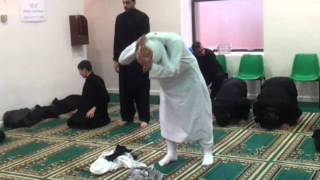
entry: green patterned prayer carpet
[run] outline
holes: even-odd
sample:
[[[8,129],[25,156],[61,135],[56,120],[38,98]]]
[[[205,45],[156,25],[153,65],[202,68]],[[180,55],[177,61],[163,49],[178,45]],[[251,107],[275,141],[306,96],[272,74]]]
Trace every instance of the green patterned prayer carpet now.
[[[139,124],[134,123],[129,125],[120,127],[116,121],[120,119],[119,104],[114,101],[109,107],[109,111],[112,121],[109,125],[93,130],[74,130],[67,128],[65,119],[53,119],[44,121],[31,128],[24,128],[12,130],[3,128],[7,135],[7,139],[0,145],[0,179],[48,179],[52,180],[63,179],[67,180],[100,179],[127,179],[129,170],[124,168],[98,176],[92,175],[89,170],[90,165],[94,162],[103,151],[112,149],[118,144],[124,145],[131,149],[135,149],[147,144],[149,145],[137,151],[138,160],[148,165],[153,165],[157,171],[165,175],[167,179],[198,179],[209,180],[258,179],[297,180],[320,179],[320,157],[316,150],[311,137],[313,130],[320,127],[320,114],[316,104],[304,103],[300,105],[304,111],[299,121],[298,125],[287,130],[266,131],[260,128],[252,120],[224,128],[218,127],[214,128],[215,147],[213,151],[215,158],[214,165],[201,167],[202,156],[201,147],[197,144],[182,144],[178,145],[179,160],[161,168],[157,163],[165,154],[166,148],[162,138],[158,121],[159,113],[158,99],[152,98],[151,113],[152,120],[149,127],[145,129],[140,129]],[[112,100],[118,100],[114,96]]]

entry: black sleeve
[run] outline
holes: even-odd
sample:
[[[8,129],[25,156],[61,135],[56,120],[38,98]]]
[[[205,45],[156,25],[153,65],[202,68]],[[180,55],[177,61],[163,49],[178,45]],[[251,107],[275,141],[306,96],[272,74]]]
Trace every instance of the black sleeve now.
[[[142,25],[142,31],[140,31],[144,34],[146,34],[150,32],[150,27],[149,18],[146,14],[144,17],[144,19]]]
[[[121,51],[120,53],[120,31],[119,33],[120,29],[120,20],[119,15],[116,19],[115,26],[114,44],[113,53],[113,59],[114,61],[118,61],[118,59],[120,55]]]
[[[222,68],[220,64],[218,62],[215,55],[212,51],[208,51],[210,52],[209,54],[210,62],[209,60],[210,65],[210,69],[212,81],[213,81],[217,78],[221,78],[219,77],[215,77],[218,75],[219,75],[220,70],[222,73]]]
[[[104,81],[101,79],[97,79],[95,83],[96,87],[96,93],[94,103],[97,109],[101,110],[105,108],[103,107],[106,107],[106,105],[110,100],[109,95],[106,89]]]

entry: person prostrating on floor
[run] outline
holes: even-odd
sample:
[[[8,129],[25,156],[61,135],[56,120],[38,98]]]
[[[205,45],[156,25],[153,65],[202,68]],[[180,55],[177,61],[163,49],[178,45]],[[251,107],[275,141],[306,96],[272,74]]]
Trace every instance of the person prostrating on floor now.
[[[70,128],[85,129],[91,129],[101,127],[107,125],[110,121],[110,117],[109,119],[107,108],[108,110],[108,103],[110,99],[108,92],[105,86],[104,80],[100,77],[94,74],[92,67],[90,62],[86,60],[83,61],[78,64],[78,69],[82,77],[85,78],[85,84],[84,84],[80,103],[77,112],[68,119],[67,123]]]
[[[213,112],[216,119],[217,124],[223,127],[233,123],[237,123],[242,120],[248,120],[248,117],[251,105],[249,100],[247,98],[247,87],[245,82],[239,79],[231,78],[233,79],[226,80],[223,84],[216,97],[213,102]]]
[[[287,129],[291,126],[296,125],[297,121],[302,113],[298,105],[297,96],[297,90],[295,84],[293,80],[287,77],[277,77],[266,80],[261,89],[261,93],[258,95],[257,101],[253,104],[253,110],[255,117],[255,121],[260,124],[261,127],[271,130],[277,128],[281,128]]]

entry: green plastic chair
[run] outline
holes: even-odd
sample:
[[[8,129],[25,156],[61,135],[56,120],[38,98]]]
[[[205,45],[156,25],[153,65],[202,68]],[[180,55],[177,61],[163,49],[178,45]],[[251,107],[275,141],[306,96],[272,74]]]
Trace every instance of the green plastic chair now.
[[[318,82],[319,86],[319,108],[320,106],[320,84],[319,79],[320,81],[319,74],[319,65],[318,58],[317,54],[296,54],[293,65],[292,70],[291,77],[294,81],[301,82]]]
[[[262,55],[252,55],[246,54],[241,57],[241,60],[239,70],[238,78],[242,80],[249,81],[253,81],[260,80],[260,87],[262,84],[262,80],[266,79],[265,78],[265,74],[264,69],[263,59]]]
[[[227,66],[226,59],[225,55],[217,55],[216,58],[218,62],[221,66],[225,74],[226,73],[227,75]]]

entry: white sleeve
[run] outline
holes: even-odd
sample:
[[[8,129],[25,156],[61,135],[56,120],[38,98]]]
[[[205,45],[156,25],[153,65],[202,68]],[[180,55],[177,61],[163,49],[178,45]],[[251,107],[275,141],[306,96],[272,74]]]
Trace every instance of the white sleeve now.
[[[162,56],[161,59],[161,63],[159,64],[153,63],[151,71],[149,73],[149,77],[155,79],[168,78],[173,77],[179,74],[180,72],[180,66],[182,55],[184,48],[184,43],[178,39],[173,41],[171,41],[163,44],[163,48],[160,48]]]
[[[119,59],[119,63],[122,65],[128,65],[133,62],[136,58],[136,41],[134,42],[123,50],[120,55]]]

